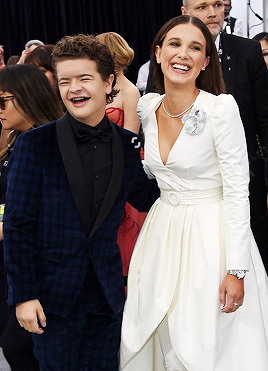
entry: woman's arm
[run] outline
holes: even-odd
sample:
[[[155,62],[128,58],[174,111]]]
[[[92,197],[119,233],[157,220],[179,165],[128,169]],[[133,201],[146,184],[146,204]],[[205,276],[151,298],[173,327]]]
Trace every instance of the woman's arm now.
[[[226,270],[249,270],[250,248],[250,224],[249,193],[248,189],[249,179],[249,170],[247,149],[243,125],[239,113],[237,104],[232,96],[223,94],[217,97],[217,102],[213,108],[212,121],[212,133],[216,152],[220,168],[222,178],[223,190],[225,231],[226,239]]]
[[[213,138],[221,172],[223,187],[223,196],[225,213],[224,217],[225,223],[226,245],[226,275],[223,280],[220,289],[220,302],[222,311],[228,313],[233,312],[239,308],[243,303],[244,291],[244,280],[228,273],[228,270],[249,270],[250,246],[250,219],[248,194],[249,172],[247,149],[243,126],[237,105],[233,97],[229,95],[222,95],[217,98],[217,103],[214,108],[213,114],[212,127]]]
[[[140,129],[140,120],[137,113],[137,107],[138,101],[140,97],[140,94],[137,88],[134,85],[129,88],[125,89],[124,89],[122,98],[123,100],[124,122],[124,128],[138,134]]]

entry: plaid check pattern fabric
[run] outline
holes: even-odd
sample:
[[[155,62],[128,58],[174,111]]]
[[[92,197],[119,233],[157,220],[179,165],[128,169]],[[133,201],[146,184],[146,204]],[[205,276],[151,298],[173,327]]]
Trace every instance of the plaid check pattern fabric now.
[[[11,305],[33,299],[39,299],[46,312],[64,317],[67,317],[78,296],[84,281],[89,260],[91,259],[105,296],[115,314],[122,310],[124,302],[124,286],[120,253],[116,243],[117,233],[126,200],[137,208],[146,212],[159,193],[155,182],[149,181],[144,172],[140,160],[138,136],[115,125],[122,142],[125,160],[122,185],[112,208],[102,224],[89,240],[71,193],[56,136],[56,121],[35,129],[21,134],[17,140],[9,163],[8,176],[8,184],[4,222],[4,250],[9,289],[8,303]]]

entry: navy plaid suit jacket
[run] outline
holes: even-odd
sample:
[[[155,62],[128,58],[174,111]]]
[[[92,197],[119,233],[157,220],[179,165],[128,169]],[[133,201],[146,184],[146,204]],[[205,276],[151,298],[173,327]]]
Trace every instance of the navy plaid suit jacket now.
[[[65,317],[68,315],[82,287],[89,261],[91,259],[106,298],[115,314],[122,310],[124,303],[124,285],[120,252],[116,242],[118,229],[126,200],[139,210],[147,211],[160,193],[155,182],[148,179],[143,170],[139,153],[139,139],[135,134],[112,124],[113,132],[112,140],[113,166],[111,179],[101,209],[93,226],[90,220],[89,205],[84,176],[79,154],[67,115],[59,120],[21,134],[17,140],[9,163],[8,176],[8,183],[4,221],[4,250],[9,289],[8,301],[10,305],[38,298],[45,311]]]

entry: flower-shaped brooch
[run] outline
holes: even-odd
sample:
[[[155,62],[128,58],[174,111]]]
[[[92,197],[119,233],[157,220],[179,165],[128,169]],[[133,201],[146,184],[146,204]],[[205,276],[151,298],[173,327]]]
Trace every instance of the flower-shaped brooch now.
[[[191,113],[184,116],[181,120],[184,125],[186,133],[193,136],[194,135],[198,135],[202,132],[204,125],[204,124],[206,117],[206,112],[200,110],[196,108],[194,109],[193,109]]]

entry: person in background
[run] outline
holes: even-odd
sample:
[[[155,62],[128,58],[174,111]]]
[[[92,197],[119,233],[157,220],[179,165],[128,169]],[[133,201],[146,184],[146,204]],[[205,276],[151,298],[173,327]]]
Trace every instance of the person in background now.
[[[136,110],[139,97],[140,99],[140,94],[136,86],[133,84],[125,77],[124,72],[134,58],[134,51],[129,46],[122,36],[114,32],[110,32],[97,35],[98,40],[106,45],[109,49],[114,58],[117,77],[117,82],[115,88],[120,90],[112,103],[107,105],[106,110],[106,114],[109,119],[116,124],[136,133],[138,133],[140,128],[140,121]],[[130,260],[136,240],[147,213],[140,213],[128,203],[126,203],[124,212],[122,217],[122,221],[118,233],[118,237],[117,241],[120,248],[123,264],[123,271],[126,283]]]
[[[24,63],[29,63],[36,66],[37,67],[42,71],[43,71],[46,76],[55,90],[58,90],[57,81],[54,72],[52,64],[52,54],[54,47],[54,45],[46,44],[48,45],[42,45],[38,46],[28,54],[27,55],[25,59]]]
[[[243,26],[242,21],[236,18],[232,17],[231,18],[230,12],[232,8],[231,0],[223,0],[224,6],[224,18],[223,29],[226,33],[235,35],[239,36],[243,36]]]
[[[0,151],[5,145],[7,139],[8,131],[2,131],[1,129],[0,140]],[[4,47],[0,42],[0,71],[5,67],[4,56]],[[0,124],[2,127],[1,118],[0,120]]]
[[[158,365],[152,365],[151,347],[158,336],[163,355],[165,371],[250,371],[254,370],[263,371],[268,370],[268,279],[257,246],[251,233],[248,194],[249,170],[245,135],[237,104],[232,95],[226,94],[217,52],[209,30],[199,18],[183,15],[172,19],[162,26],[152,44],[155,76],[159,93],[147,94],[140,98],[138,109],[145,137],[144,165],[151,177],[155,177],[160,189],[160,198],[156,200],[149,212],[139,236],[131,260],[128,282],[128,293],[123,316],[120,360],[122,370],[159,370]]]
[[[268,70],[268,33],[266,32],[261,32],[253,37],[253,40],[259,41],[261,45],[262,53]]]
[[[139,68],[138,75],[136,83],[136,85],[141,95],[145,94],[147,83],[149,72],[150,60],[145,63]]]
[[[0,70],[1,70],[5,67],[4,56],[4,47],[0,42]]]
[[[134,52],[133,50],[122,36],[114,32],[108,32],[97,35],[98,40],[109,48],[115,61],[115,66],[117,77],[116,89],[120,91],[114,99],[113,103],[107,105],[106,113],[109,119],[128,130],[138,134],[140,127],[140,122],[136,110],[138,100],[140,96],[138,89],[131,81],[127,79],[124,73],[134,57]]]
[[[1,279],[0,286],[0,345],[3,349],[4,354],[13,371],[36,371],[40,369],[37,361],[33,354],[33,343],[30,334],[19,325],[15,315],[15,310],[7,307],[7,285],[3,259],[3,233],[2,233],[7,183],[8,162],[12,153],[14,144],[21,133],[60,117],[63,113],[61,110],[55,93],[44,74],[35,67],[30,65],[20,65],[17,64],[8,66],[0,72],[0,116],[2,123],[2,130],[9,132],[8,141],[5,147],[0,152],[0,214],[1,218],[0,225],[0,275]]]
[[[23,64],[27,55],[38,46],[40,45],[44,45],[44,43],[43,42],[39,40],[33,39],[34,40],[29,40],[25,45],[25,47],[21,54],[21,55],[17,63],[19,64]]]
[[[9,57],[7,61],[7,65],[10,65],[17,64],[17,63],[19,60],[20,56],[18,55],[13,55]]]

